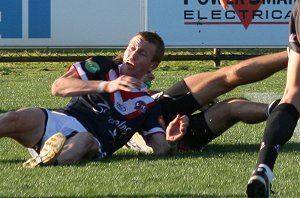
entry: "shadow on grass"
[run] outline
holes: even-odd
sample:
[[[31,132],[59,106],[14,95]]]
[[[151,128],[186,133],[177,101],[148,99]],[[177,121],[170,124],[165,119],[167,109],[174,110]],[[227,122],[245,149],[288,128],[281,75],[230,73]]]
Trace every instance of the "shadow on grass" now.
[[[23,165],[21,164],[25,161],[24,160],[14,159],[12,160],[11,158],[10,160],[6,159],[2,159],[1,161],[0,159],[0,164],[18,164]],[[1,198],[1,194],[0,196]]]
[[[225,157],[221,154],[237,154],[241,153],[246,154],[244,153],[253,154],[258,153],[260,146],[259,144],[240,144],[236,145],[230,144],[210,144],[212,145],[207,145],[203,151],[197,151],[181,153],[171,156],[159,156],[151,154],[146,154],[129,150],[124,149],[120,152],[119,152],[108,158],[100,160],[99,162],[106,163],[117,161],[131,160],[137,158],[140,160],[164,160],[170,158],[170,159],[177,158],[195,158],[202,157],[200,158],[221,157]],[[300,152],[300,143],[287,143],[283,148],[281,152],[282,153],[296,152]]]
[[[94,160],[84,161],[78,164],[72,165],[70,166],[84,166],[88,163],[92,162],[107,163],[115,162],[124,161],[135,159],[142,161],[146,161],[150,160],[152,161],[157,160],[161,160],[179,158],[208,158],[212,157],[216,158],[220,157],[224,157],[223,154],[237,154],[241,153],[246,154],[244,153],[252,154],[258,153],[260,145],[258,144],[210,144],[205,147],[203,151],[198,151],[179,153],[175,155],[169,156],[159,156],[151,154],[147,154],[127,149],[122,149],[115,154],[110,157],[104,159],[98,160]],[[287,143],[283,148],[280,153],[300,152],[300,143]],[[1,159],[0,164],[21,164],[24,160],[9,160]]]
[[[206,148],[202,151],[203,155],[205,152],[212,153],[216,153],[220,154],[220,152],[229,153],[249,153],[258,152],[260,147],[260,144],[210,144],[205,147]],[[285,152],[287,153],[289,152],[300,151],[300,143],[292,142],[285,144],[282,149],[281,152]]]
[[[178,197],[185,198],[207,198],[218,198],[222,197],[223,198],[225,196],[217,195],[199,195],[189,194],[181,195],[167,194],[161,195],[150,194],[146,195],[108,195],[90,196],[76,196],[76,198],[99,198],[97,197],[106,198],[151,198],[156,198],[160,197],[169,198],[174,198]],[[25,197],[32,198],[54,198],[52,197],[59,198],[74,198],[74,196],[40,196],[36,197],[32,196],[27,196]],[[226,197],[230,198],[230,197],[234,198],[235,197],[242,197],[245,195],[226,195]]]

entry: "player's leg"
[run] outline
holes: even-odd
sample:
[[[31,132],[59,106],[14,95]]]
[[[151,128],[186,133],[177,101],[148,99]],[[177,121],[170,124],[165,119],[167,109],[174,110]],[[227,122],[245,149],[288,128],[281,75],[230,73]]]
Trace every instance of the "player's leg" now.
[[[300,70],[299,66],[300,62],[300,54],[291,51],[291,57],[289,60],[289,65],[287,77],[287,82],[285,91],[283,96],[280,102],[270,115],[267,121],[266,126],[259,153],[257,162],[254,170],[248,182],[247,187],[247,193],[248,197],[256,196],[261,195],[270,195],[270,187],[272,182],[273,176],[273,169],[279,153],[284,144],[289,141],[293,134],[299,118],[300,103],[299,80]]]
[[[28,148],[28,150],[32,157],[25,162],[23,163],[23,167],[28,168],[33,168],[39,165],[51,165],[56,164],[56,160],[62,150],[66,140],[66,138],[63,133],[59,132],[53,135],[46,140],[39,151],[36,150],[32,148]]]
[[[300,2],[296,1],[291,14],[289,26],[289,46],[291,49],[289,57],[287,76],[287,80],[284,94],[279,104],[272,112],[268,118],[257,162],[254,170],[248,182],[246,192],[248,197],[270,197],[270,190],[273,177],[273,170],[276,160],[281,149],[284,144],[289,141],[293,134],[299,118],[300,106],[300,90],[299,92],[300,85],[299,81],[300,69],[300,52],[299,37],[300,29],[299,22]]]
[[[158,100],[162,108],[162,111],[164,119],[167,125],[172,120],[179,114],[182,115],[189,115],[200,109],[201,107],[195,99],[193,95],[191,93],[184,80],[181,80],[166,90],[165,89],[164,93]]]
[[[101,148],[99,143],[90,132],[76,132],[72,133],[65,138],[64,132],[60,132],[55,134],[48,139],[47,140],[44,145],[41,149],[40,153],[36,153],[36,155],[31,158],[24,163],[23,162],[23,167],[29,168],[33,168],[40,165],[59,165],[74,164],[79,162],[83,160],[96,159],[100,157]]]
[[[217,103],[203,112],[197,113],[190,116],[190,125],[187,133],[182,140],[179,142],[178,147],[179,150],[200,150],[204,147],[210,142],[225,132],[229,128],[235,124],[240,121],[245,123],[252,124],[261,122],[267,119],[266,112],[269,106],[266,104],[251,102],[245,99],[231,98]]]
[[[274,54],[261,56],[249,59],[241,62],[237,64],[231,66],[223,67],[213,72],[208,72],[196,74],[188,77],[184,79],[185,82],[188,88],[191,92],[195,99],[200,105],[204,105],[210,102],[215,98],[235,88],[240,85],[247,84],[259,81],[264,79],[268,77],[278,71],[282,69],[286,68],[288,59],[287,52],[283,51]]]
[[[43,138],[45,127],[47,120],[47,116],[43,110],[39,108],[25,108],[27,109],[22,109],[5,113],[0,116],[0,137],[7,137],[11,138],[15,140],[25,147],[33,147],[39,144]],[[41,155],[37,155],[39,160],[38,162],[36,159],[34,163],[52,163],[52,160],[56,160],[55,159],[61,150],[64,143],[64,136],[61,134],[53,134],[53,136],[48,139],[43,146],[41,151]],[[26,167],[32,167],[31,165],[32,163],[28,161],[23,164]]]
[[[100,153],[100,145],[91,133],[85,132],[87,131],[84,126],[73,117],[57,112],[44,109],[43,108],[43,112],[46,117],[46,122],[44,132],[42,137],[38,143],[33,147],[37,150],[37,155],[23,163],[24,167],[32,168],[41,165],[64,164],[69,164],[76,163],[85,158],[89,159]],[[51,152],[47,152],[47,147],[50,147]],[[51,159],[49,162],[49,154]],[[50,154],[53,153],[54,155]]]
[[[60,165],[70,164],[74,164],[79,162],[82,160],[96,159],[98,156],[100,150],[100,145],[99,143],[90,132],[82,132],[81,133],[77,133],[73,136],[67,139],[67,140],[61,153],[58,157],[56,162]]]
[[[213,133],[217,135],[221,135],[223,133],[229,128],[238,122],[241,122],[249,124],[253,124],[261,122],[267,119],[266,111],[267,113],[268,106],[267,104],[248,101],[249,100],[238,98],[232,98],[220,102],[212,106],[212,107],[205,111],[204,115],[207,124]]]
[[[42,110],[38,108],[29,108],[25,109],[21,109],[16,111],[11,111],[0,115],[0,137],[7,137],[11,138],[15,140],[21,144],[26,147],[32,147],[38,143],[41,139],[43,135],[44,131],[46,117]]]

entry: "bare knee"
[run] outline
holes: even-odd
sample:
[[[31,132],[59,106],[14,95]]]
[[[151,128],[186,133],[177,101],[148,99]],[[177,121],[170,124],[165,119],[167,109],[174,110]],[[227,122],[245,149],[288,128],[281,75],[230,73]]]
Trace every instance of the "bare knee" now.
[[[232,98],[224,101],[225,103],[224,108],[227,113],[227,115],[230,115],[231,119],[238,121],[241,121],[245,123],[251,124],[260,122],[265,120],[266,118],[266,111],[267,105],[262,103],[252,102],[246,99],[242,98]]]
[[[3,137],[12,137],[16,136],[23,124],[22,123],[22,117],[18,112],[14,111],[10,111],[1,115],[0,120],[0,136]],[[3,127],[4,126],[6,127]]]
[[[239,121],[241,116],[238,115],[244,112],[242,111],[243,106],[247,101],[246,99],[238,98],[232,98],[220,102],[214,105],[206,111],[205,112],[205,118],[208,125],[212,132],[219,135],[226,131],[229,128],[235,124]]]
[[[238,86],[244,84],[245,84],[244,73],[243,75],[244,71],[241,68],[245,67],[244,66],[242,63],[238,63],[238,64],[230,66],[228,66],[221,69],[224,71],[220,71],[225,74],[225,82],[227,86],[231,89],[233,89]]]
[[[87,154],[90,155],[94,155],[99,152],[100,147],[99,149],[99,144],[96,140],[95,138],[91,133],[87,132],[88,133],[80,133],[81,139],[85,142],[85,146],[89,149],[86,150],[88,150]]]
[[[227,103],[229,109],[231,110],[235,110],[235,111],[243,107],[245,103],[249,102],[250,101],[244,98],[231,98],[223,101],[226,103]]]
[[[246,100],[248,99],[240,98],[231,98],[222,101],[218,103],[211,108],[212,109],[211,114],[213,114],[215,117],[215,114],[220,115],[221,115],[227,119],[223,118],[223,120],[227,120],[227,122],[231,122],[234,123],[240,120],[240,114],[243,113],[244,113],[245,104],[250,101]]]
[[[94,150],[99,150],[99,146],[97,142],[91,133],[85,132],[83,133],[77,133],[73,138],[72,136],[69,142],[68,140],[68,144],[66,146],[70,148],[71,149],[80,148],[82,149],[82,153],[86,153],[96,151]]]
[[[91,133],[87,132],[83,132],[85,133],[78,133],[74,136],[68,139],[65,145],[63,150],[58,159],[59,164],[72,164],[77,163],[84,159],[90,159],[95,158],[99,150],[99,145],[98,143]]]

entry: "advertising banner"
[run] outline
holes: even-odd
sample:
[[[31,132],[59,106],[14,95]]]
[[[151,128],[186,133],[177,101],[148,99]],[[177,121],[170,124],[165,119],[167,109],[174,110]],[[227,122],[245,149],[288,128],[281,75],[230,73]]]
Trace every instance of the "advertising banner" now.
[[[127,45],[129,39],[139,31],[144,30],[144,1],[134,0],[0,0],[0,47],[117,47]]]
[[[34,47],[53,48],[68,48],[87,47],[92,48],[125,47],[129,40],[136,32],[145,30],[156,31],[164,38],[167,47],[196,48],[221,48],[230,47],[234,48],[275,47],[286,47],[288,39],[288,23],[292,6],[296,0],[233,0],[228,11],[223,10],[218,0],[0,0],[0,48],[30,48]]]
[[[288,40],[288,23],[292,6],[296,0],[233,0],[228,10],[223,10],[218,0],[166,0],[162,1],[158,0],[148,0],[148,29],[159,32],[170,47],[237,47],[241,48],[262,47],[286,47]]]

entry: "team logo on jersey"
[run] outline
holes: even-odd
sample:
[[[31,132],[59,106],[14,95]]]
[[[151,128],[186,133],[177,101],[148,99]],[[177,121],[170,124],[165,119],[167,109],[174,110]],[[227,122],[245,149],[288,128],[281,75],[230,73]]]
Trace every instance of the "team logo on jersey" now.
[[[87,60],[85,63],[85,67],[89,72],[94,73],[98,72],[100,70],[100,66],[98,65],[99,64],[91,60]]]
[[[134,107],[137,111],[144,112],[146,111],[146,103],[143,101],[138,101],[135,103],[135,107]]]

